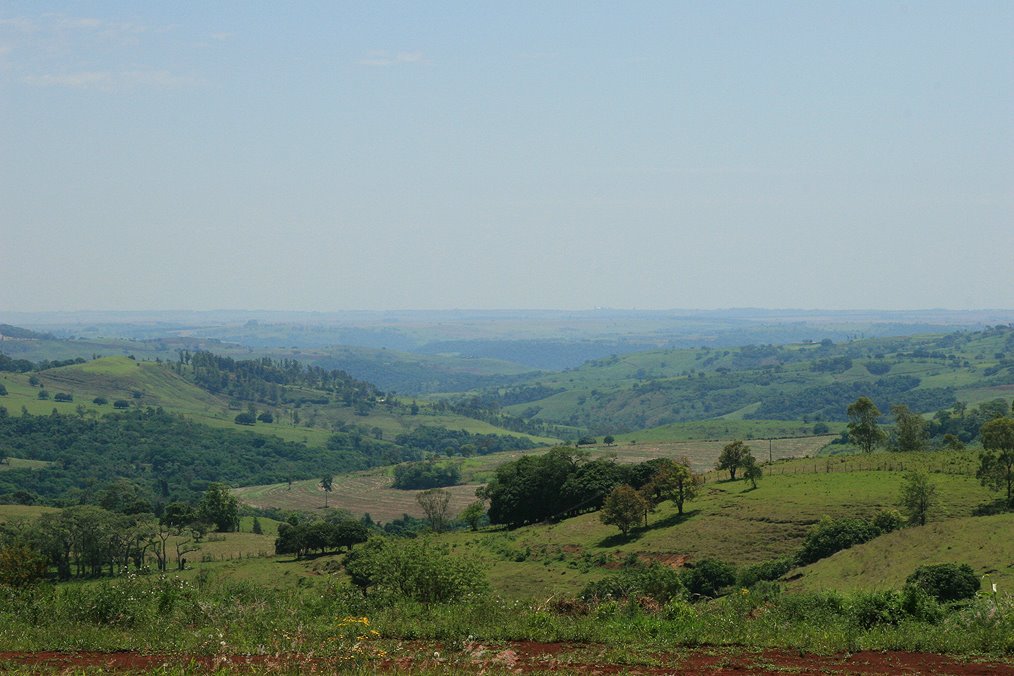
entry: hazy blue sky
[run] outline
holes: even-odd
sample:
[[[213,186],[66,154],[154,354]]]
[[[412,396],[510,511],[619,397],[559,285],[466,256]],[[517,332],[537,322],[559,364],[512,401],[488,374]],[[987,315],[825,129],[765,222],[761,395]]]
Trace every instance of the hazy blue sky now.
[[[702,2],[20,3],[0,3],[0,310],[215,308],[313,309],[682,307],[971,308],[1014,306],[1014,2]]]

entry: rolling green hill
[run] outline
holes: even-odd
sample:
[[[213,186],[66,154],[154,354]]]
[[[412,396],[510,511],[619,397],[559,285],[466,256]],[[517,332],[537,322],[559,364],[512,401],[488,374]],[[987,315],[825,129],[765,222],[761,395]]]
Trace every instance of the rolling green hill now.
[[[546,396],[503,405],[501,410],[521,418],[573,426],[599,434],[626,433],[678,423],[717,419],[750,420],[844,421],[846,405],[861,395],[871,397],[882,411],[901,403],[918,412],[933,412],[957,402],[976,403],[998,396],[1010,396],[1014,382],[1014,327],[997,327],[979,332],[861,340],[836,345],[828,341],[810,344],[745,346],[740,348],[665,350],[628,354],[592,361],[576,369],[553,374],[541,374],[526,384],[549,392]],[[485,397],[488,407],[497,405],[495,393]]]

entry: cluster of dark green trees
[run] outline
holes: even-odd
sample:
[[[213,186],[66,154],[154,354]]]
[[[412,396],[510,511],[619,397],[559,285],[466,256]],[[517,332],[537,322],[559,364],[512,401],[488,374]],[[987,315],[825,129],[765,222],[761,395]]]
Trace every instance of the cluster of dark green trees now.
[[[288,522],[279,525],[275,548],[276,554],[293,554],[300,558],[315,552],[323,554],[328,551],[337,551],[344,548],[350,550],[353,545],[368,541],[371,529],[361,521],[352,519],[340,512],[336,512],[323,519],[299,519],[294,517]]]
[[[983,447],[976,476],[984,486],[1005,493],[1005,506],[1014,509],[1014,418],[1006,401],[1001,399],[986,402],[969,411],[961,404],[939,412],[929,422],[904,406],[895,406],[890,409],[896,424],[889,435],[878,423],[881,413],[879,408],[867,397],[860,397],[848,407],[848,438],[866,453],[888,441],[891,448],[898,451],[919,451],[927,448],[935,430],[943,447],[959,450],[964,447],[964,441],[978,437]]]
[[[456,485],[462,479],[459,463],[437,463],[434,458],[426,461],[405,463],[398,465],[394,468],[394,488],[406,490],[436,488]]]
[[[47,461],[53,464],[37,469],[13,469],[0,473],[0,501],[25,503],[38,502],[60,505],[93,502],[96,489],[114,479],[127,478],[144,486],[156,502],[195,501],[211,481],[223,481],[233,485],[272,483],[315,476],[323,470],[336,473],[372,467],[385,461],[371,454],[371,449],[354,449],[348,436],[338,436],[325,448],[312,448],[302,443],[284,441],[279,438],[206,426],[151,408],[108,414],[98,419],[69,414],[10,416],[0,407],[0,445],[10,457]]]
[[[667,499],[673,495],[664,482],[671,480],[679,485],[677,505],[682,513],[683,502],[691,497],[696,483],[686,464],[664,458],[654,459],[643,463],[622,465],[609,458],[589,459],[588,453],[566,446],[553,448],[543,455],[528,455],[498,467],[493,478],[480,492],[480,497],[489,500],[489,521],[494,524],[504,524],[510,527],[573,516],[583,512],[600,509],[614,490],[625,486],[652,499]]]
[[[371,406],[384,395],[372,384],[352,378],[348,373],[340,370],[328,370],[291,359],[275,360],[268,358],[249,360],[238,360],[204,351],[191,352],[182,350],[177,361],[168,365],[178,373],[190,379],[201,387],[214,394],[224,394],[239,400],[276,404],[300,401],[300,396],[289,391],[286,387],[298,387],[318,390],[326,393],[348,406],[360,404]]]
[[[153,562],[158,570],[165,571],[173,560],[178,568],[184,568],[186,555],[199,549],[202,538],[207,532],[236,530],[238,526],[238,504],[225,484],[211,484],[196,504],[173,503],[165,507],[160,518],[149,510],[150,505],[145,499],[143,489],[128,481],[116,481],[104,488],[99,495],[99,504],[74,505],[58,511],[45,513],[34,522],[12,521],[0,524],[0,583],[21,584],[45,577],[51,569],[59,579],[113,575],[130,569],[147,570]]]
[[[537,447],[536,443],[527,438],[507,435],[472,433],[462,430],[452,430],[442,426],[432,425],[422,425],[411,431],[398,435],[395,439],[396,444],[409,448],[434,454],[451,456],[456,455],[462,456],[483,455],[504,451],[528,450]]]

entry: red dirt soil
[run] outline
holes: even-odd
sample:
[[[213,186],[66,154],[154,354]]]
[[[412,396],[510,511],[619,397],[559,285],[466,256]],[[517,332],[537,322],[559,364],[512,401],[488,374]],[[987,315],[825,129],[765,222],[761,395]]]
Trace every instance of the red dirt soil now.
[[[970,662],[939,654],[898,652],[865,652],[829,656],[801,655],[796,651],[770,649],[754,651],[731,648],[704,648],[653,655],[654,666],[645,666],[611,663],[604,653],[601,661],[594,658],[597,646],[522,641],[488,646],[470,643],[463,651],[443,655],[431,645],[401,644],[398,653],[407,653],[405,657],[371,662],[379,673],[405,672],[423,668],[452,673],[508,672],[515,673],[548,672],[594,674],[702,674],[726,676],[736,674],[768,674],[893,676],[897,674],[933,674],[1014,676],[1014,663]],[[0,667],[19,667],[30,671],[61,672],[84,670],[144,673],[181,667],[194,672],[281,672],[304,671],[334,672],[341,669],[341,663],[298,655],[259,656],[231,655],[203,656],[177,655],[151,655],[132,652],[1,652]]]

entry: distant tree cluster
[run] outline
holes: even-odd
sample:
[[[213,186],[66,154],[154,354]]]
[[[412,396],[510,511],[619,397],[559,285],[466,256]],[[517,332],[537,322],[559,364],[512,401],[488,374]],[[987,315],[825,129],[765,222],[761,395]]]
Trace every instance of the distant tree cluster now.
[[[542,455],[527,455],[499,466],[493,478],[481,492],[481,496],[490,500],[489,517],[491,523],[513,526],[570,516],[599,509],[609,500],[609,519],[624,520],[639,507],[643,507],[638,520],[645,518],[645,513],[663,500],[672,499],[681,511],[684,503],[695,495],[697,483],[686,462],[662,458],[631,465],[621,465],[610,459],[589,459],[587,453],[568,447],[556,447]],[[631,501],[627,488],[637,492],[643,502]],[[626,516],[620,516],[619,511],[625,511]]]
[[[418,451],[423,451],[433,454],[450,456],[455,455],[465,456],[480,455],[503,451],[526,450],[535,448],[536,444],[528,438],[507,435],[471,433],[463,430],[452,430],[442,426],[430,425],[422,425],[410,432],[397,435],[394,441],[398,445]]]
[[[150,510],[151,504],[144,487],[121,479],[108,485],[98,494],[99,504],[74,505],[55,512],[45,513],[32,523],[16,522],[0,523],[0,584],[20,585],[45,577],[51,568],[59,579],[115,575],[131,569],[142,570],[153,561],[158,570],[165,571],[174,558],[176,566],[181,569],[185,566],[187,554],[200,548],[200,542],[206,533],[218,526],[223,530],[233,530],[237,522],[236,502],[225,485],[211,484],[196,506],[180,503],[168,504],[160,520]]]
[[[331,520],[309,520],[301,522],[280,524],[275,545],[276,554],[294,554],[299,559],[314,552],[323,553],[330,551],[338,551],[342,549],[350,549],[356,544],[366,542],[369,537],[370,529],[360,521],[340,516]]]
[[[299,402],[299,398],[289,393],[286,387],[293,386],[323,391],[348,406],[359,405],[372,406],[382,394],[376,387],[369,383],[357,380],[342,370],[328,370],[290,359],[276,360],[268,358],[249,360],[238,360],[204,351],[191,352],[184,350],[179,353],[178,361],[169,365],[179,374],[191,379],[199,386],[214,394],[224,394],[240,400],[275,404],[292,401]]]
[[[90,490],[115,478],[126,478],[144,485],[151,494],[168,503],[173,500],[194,501],[210,481],[224,481],[234,485],[274,483],[291,478],[310,478],[324,471],[338,472],[367,468],[382,463],[384,459],[353,448],[343,436],[327,448],[309,448],[306,444],[201,425],[156,409],[136,408],[128,412],[110,413],[98,420],[71,414],[37,416],[29,415],[0,417],[0,446],[11,456],[54,463],[39,469],[13,469],[0,473],[0,502],[34,500],[56,504],[87,500]]]
[[[439,463],[432,459],[427,461],[405,463],[398,465],[394,468],[394,488],[407,490],[436,488],[456,485],[461,479],[460,465],[456,463]]]

